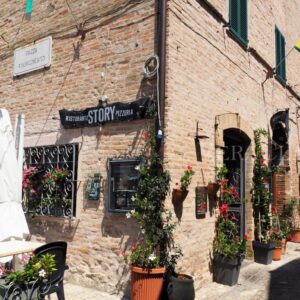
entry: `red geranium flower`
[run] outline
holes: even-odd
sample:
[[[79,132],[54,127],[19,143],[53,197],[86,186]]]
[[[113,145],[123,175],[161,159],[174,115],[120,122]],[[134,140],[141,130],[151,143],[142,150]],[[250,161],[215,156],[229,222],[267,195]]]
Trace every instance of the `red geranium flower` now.
[[[220,213],[224,215],[224,214],[228,212],[229,209],[227,204],[223,203],[219,209],[220,209]]]
[[[189,170],[192,170],[192,166],[188,165],[190,166],[187,166],[188,171]]]
[[[143,136],[145,140],[146,140],[150,138],[150,134],[147,132],[145,132]]]

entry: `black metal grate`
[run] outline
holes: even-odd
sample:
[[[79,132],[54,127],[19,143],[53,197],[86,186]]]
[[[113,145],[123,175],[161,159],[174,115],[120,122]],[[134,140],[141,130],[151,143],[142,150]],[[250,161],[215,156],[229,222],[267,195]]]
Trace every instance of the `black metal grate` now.
[[[37,171],[31,179],[31,188],[23,192],[23,205],[24,211],[36,215],[63,217],[75,217],[76,205],[77,169],[78,165],[78,144],[65,144],[63,145],[56,145],[33,147],[25,148],[25,168],[36,167]],[[61,181],[56,182],[55,185],[47,185],[43,184],[44,175],[45,175],[47,171],[55,169],[55,168],[68,170],[67,178]]]

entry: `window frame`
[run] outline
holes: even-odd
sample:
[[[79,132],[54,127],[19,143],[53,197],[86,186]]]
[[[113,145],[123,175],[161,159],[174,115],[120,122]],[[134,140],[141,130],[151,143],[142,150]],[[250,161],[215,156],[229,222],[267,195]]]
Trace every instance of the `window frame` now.
[[[125,208],[119,209],[112,206],[116,205],[112,202],[115,201],[116,203],[116,198],[113,198],[113,193],[117,193],[114,190],[114,184],[112,178],[112,172],[113,174],[112,166],[115,164],[124,164],[122,165],[130,164],[134,164],[137,166],[136,167],[141,165],[142,160],[139,156],[135,158],[129,158],[113,159],[109,159],[108,162],[108,211],[111,213],[119,213],[123,214],[129,212],[134,209],[135,209],[135,205],[127,206],[127,208]],[[125,190],[122,192],[126,192],[133,193],[131,197],[135,195],[137,192],[137,187],[135,190],[131,190],[125,191]],[[138,169],[137,172],[139,172]],[[140,178],[140,173],[139,176]]]

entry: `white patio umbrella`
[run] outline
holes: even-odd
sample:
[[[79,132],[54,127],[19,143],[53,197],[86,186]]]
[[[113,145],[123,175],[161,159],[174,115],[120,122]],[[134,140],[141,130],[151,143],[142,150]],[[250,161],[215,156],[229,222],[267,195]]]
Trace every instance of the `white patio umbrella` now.
[[[6,109],[0,109],[0,241],[8,240],[12,238],[16,238],[21,239],[30,233],[22,207],[21,190],[20,192],[21,186],[20,182],[21,178],[16,155],[15,143],[10,118]]]

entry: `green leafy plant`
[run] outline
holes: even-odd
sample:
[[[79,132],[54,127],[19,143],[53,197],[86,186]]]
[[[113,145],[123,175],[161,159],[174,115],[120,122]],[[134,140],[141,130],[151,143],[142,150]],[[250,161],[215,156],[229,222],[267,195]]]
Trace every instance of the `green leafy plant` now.
[[[180,179],[180,184],[180,188],[182,191],[186,191],[191,182],[192,178],[192,176],[196,173],[192,170],[192,166],[187,166],[186,170],[184,170],[184,173]],[[178,187],[179,183],[176,183],[176,187],[177,185]]]
[[[61,182],[66,180],[69,174],[69,170],[68,170],[64,168],[60,169],[61,168],[54,168],[46,171],[43,177],[43,179],[42,183],[45,185],[55,186],[57,182]]]
[[[280,218],[285,221],[290,228],[290,230],[299,228],[298,219],[298,218],[300,207],[299,203],[297,199],[298,198],[292,197],[288,203],[285,203],[281,214]]]
[[[262,129],[258,129],[254,131],[255,151],[255,158],[253,176],[253,188],[252,192],[253,210],[255,229],[254,235],[256,241],[267,243],[269,241],[269,237],[268,233],[271,228],[270,214],[269,207],[272,199],[272,195],[269,190],[269,182],[271,174],[276,170],[272,168],[269,168],[265,161],[263,154],[261,143],[261,136],[267,136],[266,130]]]
[[[283,232],[279,229],[275,229],[277,230],[270,230],[269,235],[270,242],[271,241],[275,242],[276,247],[281,247],[282,245],[282,240],[284,237]]]
[[[173,233],[176,225],[172,220],[172,215],[170,211],[166,209],[164,201],[169,192],[170,180],[170,176],[168,171],[164,170],[157,150],[157,142],[154,134],[148,133],[145,137],[145,149],[143,152],[143,162],[139,169],[141,176],[136,195],[133,200],[136,208],[127,214],[127,218],[132,218],[136,220],[140,227],[140,233],[135,244],[132,245],[129,253],[125,253],[127,249],[121,252],[126,262],[134,266],[148,269],[158,267],[165,267],[169,270],[174,270],[177,260],[181,255],[181,250],[174,244]]]
[[[27,263],[24,266],[23,270],[19,270],[8,274],[5,279],[6,284],[13,283],[30,282],[38,279],[47,278],[56,270],[55,255],[49,254],[44,254],[42,255],[38,255],[31,257]]]
[[[245,255],[246,249],[247,239],[246,235],[241,241],[239,234],[237,223],[237,219],[235,218],[234,214],[229,212],[229,205],[235,203],[240,200],[240,196],[234,186],[229,184],[229,180],[225,178],[228,171],[225,165],[224,165],[217,169],[217,173],[216,177],[221,187],[221,191],[219,207],[219,214],[217,218],[215,229],[215,237],[213,243],[213,253],[222,255],[229,258],[236,257],[240,257]]]

